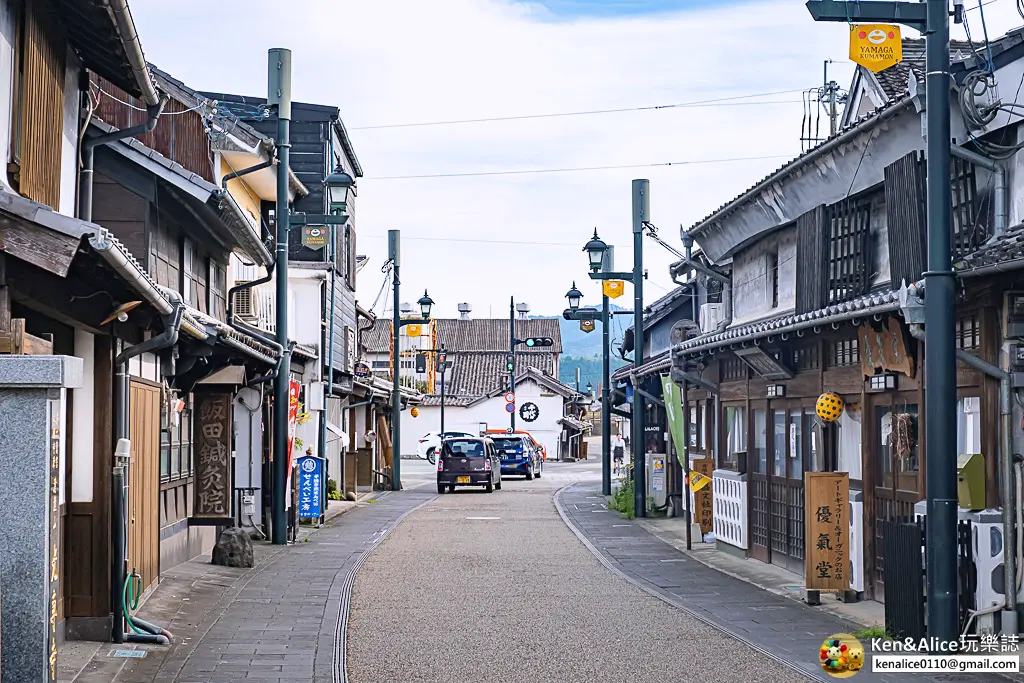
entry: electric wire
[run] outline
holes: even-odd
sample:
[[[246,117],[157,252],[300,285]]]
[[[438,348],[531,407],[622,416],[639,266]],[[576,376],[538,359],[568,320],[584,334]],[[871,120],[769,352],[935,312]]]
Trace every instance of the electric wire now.
[[[648,111],[707,106],[723,104],[732,105],[778,104],[783,102],[746,103],[738,102],[739,100],[802,92],[799,88],[736,96],[670,104],[563,112],[489,117],[468,119],[372,125],[352,127],[348,130],[362,130],[419,127],[462,124],[565,117],[643,111]]]
[[[611,170],[663,167],[697,165],[720,163],[728,163],[785,158],[790,160],[792,153],[783,155],[770,155],[743,157],[653,163],[581,167],[489,171],[444,173],[434,174],[402,175],[370,177],[363,180],[399,180],[499,176],[537,174]]]

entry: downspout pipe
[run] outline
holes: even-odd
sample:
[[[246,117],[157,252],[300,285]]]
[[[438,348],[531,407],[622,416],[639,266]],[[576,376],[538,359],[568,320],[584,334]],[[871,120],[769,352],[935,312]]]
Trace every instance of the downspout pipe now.
[[[125,632],[126,607],[123,599],[127,574],[126,557],[127,533],[127,519],[125,510],[127,481],[125,466],[119,462],[115,465],[112,480],[112,489],[111,546],[114,553],[112,560],[111,595],[114,618],[113,629],[113,639],[115,643],[132,642],[169,644],[165,629],[146,623],[154,633]],[[121,351],[114,359],[115,374],[113,391],[115,439],[118,443],[118,451],[122,450],[122,443],[129,449],[128,416],[128,361],[144,353],[168,348],[177,343],[185,306],[179,299],[174,302],[174,309],[169,315],[163,316],[164,330],[161,334]]]
[[[1000,237],[1008,227],[1009,215],[1007,187],[1008,189],[1007,171],[1004,165],[975,152],[952,144],[951,149],[952,155],[989,170],[994,174],[993,191],[993,234],[986,243],[990,243]]]
[[[229,181],[249,174],[261,170],[271,167],[275,164],[275,160],[272,158],[269,160],[253,166],[248,167],[238,171],[234,171],[223,176],[221,183],[221,187],[226,189],[227,185]]]
[[[957,359],[990,377],[998,379],[1000,383],[1000,456],[1001,478],[1000,486],[1003,505],[1002,513],[1004,558],[1004,577],[1009,577],[1004,581],[1005,599],[1005,610],[1001,612],[1001,627],[1004,633],[1017,633],[1017,557],[1016,538],[1014,531],[1014,512],[1018,503],[1015,499],[1013,463],[1012,429],[1013,431],[1011,380],[1010,374],[996,366],[958,348],[956,354]],[[911,324],[908,329],[914,338],[924,342],[926,333],[920,324]]]
[[[93,204],[93,186],[95,157],[94,153],[96,147],[109,144],[123,139],[150,132],[154,130],[169,98],[161,93],[154,103],[147,105],[147,120],[138,125],[89,138],[82,143],[82,168],[80,174],[80,184],[79,217],[88,222],[92,222]]]
[[[670,267],[670,274],[675,282],[676,276],[684,266],[691,268],[704,275],[719,282],[723,285],[723,301],[725,305],[725,313],[723,321],[719,324],[715,332],[720,332],[724,330],[732,323],[732,283],[731,278],[705,266],[692,258],[692,246],[693,240],[687,231],[681,231],[685,250],[684,258]]]

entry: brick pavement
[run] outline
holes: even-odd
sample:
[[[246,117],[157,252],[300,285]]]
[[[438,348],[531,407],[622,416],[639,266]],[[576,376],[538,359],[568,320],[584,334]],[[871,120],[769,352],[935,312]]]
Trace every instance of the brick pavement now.
[[[344,654],[337,646],[337,634],[344,628],[353,576],[366,553],[407,513],[435,497],[427,491],[409,491],[378,496],[373,504],[364,505],[331,522],[302,542],[286,548],[272,547],[261,553],[257,566],[250,570],[228,570],[203,563],[189,563],[193,584],[183,581],[177,596],[171,585],[161,598],[174,610],[172,618],[159,621],[176,636],[171,647],[146,646],[147,658],[125,662],[98,656],[77,678],[78,683],[236,683],[240,680],[269,683],[330,683],[343,680],[338,674],[345,669]],[[188,589],[188,600],[180,597]],[[144,614],[151,615],[148,602]],[[116,646],[105,646],[102,654]]]
[[[618,572],[639,587],[801,672],[814,680],[832,681],[817,664],[817,654],[823,640],[833,633],[855,633],[860,627],[814,607],[778,596],[707,566],[653,535],[638,524],[624,519],[617,512],[608,510],[597,484],[575,484],[556,493],[556,504],[565,521],[608,568]],[[887,683],[950,683],[962,681],[978,683],[1006,683],[1009,678],[993,674],[882,674],[871,672],[868,661],[856,680]]]

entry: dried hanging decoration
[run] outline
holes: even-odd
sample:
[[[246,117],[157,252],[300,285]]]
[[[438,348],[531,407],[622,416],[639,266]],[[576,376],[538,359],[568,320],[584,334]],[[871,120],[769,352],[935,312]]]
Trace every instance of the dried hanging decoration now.
[[[916,442],[914,416],[909,413],[898,413],[891,416],[892,433],[890,438],[894,455],[899,458],[906,458],[911,456]]]

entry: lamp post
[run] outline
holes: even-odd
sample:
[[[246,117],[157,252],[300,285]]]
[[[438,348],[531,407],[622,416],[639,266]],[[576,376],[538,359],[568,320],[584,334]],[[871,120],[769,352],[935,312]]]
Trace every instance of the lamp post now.
[[[320,421],[318,453],[323,460],[325,469],[328,465],[327,452],[327,426],[329,397],[333,395],[333,382],[335,331],[334,319],[336,302],[337,250],[336,224],[331,224],[329,253],[331,290],[329,313],[322,337],[322,348],[327,349],[327,378],[322,417]],[[339,164],[333,173],[327,176],[323,182],[325,193],[328,199],[329,212],[331,216],[343,217],[347,222],[347,207],[351,197],[355,192],[355,181]],[[344,483],[345,461],[345,450],[340,448],[339,453],[340,472]],[[326,500],[326,486],[327,476],[322,478],[322,500]],[[324,359],[321,355],[321,367]]]
[[[642,244],[643,230],[649,219],[649,180],[635,178],[632,182],[632,225],[634,249],[634,264],[632,272],[613,272],[606,261],[610,247],[599,237],[596,228],[593,236],[583,249],[587,254],[592,280],[621,280],[633,282],[634,288],[634,368],[639,368],[643,362],[643,271]],[[634,387],[631,412],[634,494],[634,513],[637,518],[646,517],[646,480],[644,442],[644,395]],[[609,412],[608,389],[606,382],[604,413]],[[602,320],[607,331],[607,301],[606,297]],[[608,420],[603,417],[603,428]]]
[[[400,281],[399,277],[400,257],[400,230],[389,230],[389,257],[392,262],[393,290],[393,339],[392,374],[392,490],[397,491],[401,490],[400,441],[401,398],[400,385],[400,328],[406,325],[430,321],[431,308],[434,303],[425,290],[423,296],[416,302],[420,305],[421,320],[412,319],[408,320],[400,320]]]

